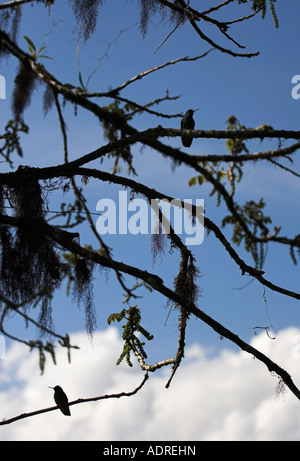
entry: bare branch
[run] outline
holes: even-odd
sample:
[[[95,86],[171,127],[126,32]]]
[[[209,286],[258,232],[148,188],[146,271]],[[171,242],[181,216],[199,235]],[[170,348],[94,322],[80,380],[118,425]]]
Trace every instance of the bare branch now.
[[[87,403],[87,402],[103,400],[115,398],[130,397],[136,394],[144,385],[148,379],[148,373],[146,373],[143,380],[138,387],[133,390],[129,392],[123,392],[115,394],[109,394],[98,396],[87,398],[80,398],[76,400],[72,401],[68,403],[69,406],[76,405],[82,403]],[[34,411],[28,413],[24,413],[12,418],[0,421],[0,425],[7,425],[17,421],[23,419],[31,417],[48,412],[57,410],[61,409],[57,406],[50,407]]]
[[[203,15],[207,15],[233,2],[237,0],[225,0],[225,1],[207,10],[202,12]]]
[[[271,150],[263,152],[258,152],[247,154],[241,154],[236,156],[225,154],[214,154],[194,155],[193,158],[199,161],[203,161],[220,162],[218,161],[227,162],[233,162],[241,163],[247,161],[254,161],[266,159],[267,160],[272,161],[272,158],[280,157],[284,157],[293,153],[300,148],[300,142],[298,142],[286,148],[280,148],[275,150]],[[288,171],[293,173],[290,169],[284,168]],[[277,164],[274,160],[273,162]]]
[[[10,8],[14,8],[19,6],[23,4],[30,3],[32,3],[34,0],[13,0],[0,4],[0,11],[1,9]],[[35,0],[35,1],[39,1],[37,0]]]
[[[86,93],[85,96],[88,97],[96,97],[112,95],[116,95],[125,88],[129,85],[139,80],[152,73],[165,68],[171,65],[174,65],[180,62],[184,62],[195,61],[205,57],[214,49],[211,49],[201,55],[191,58],[187,56],[170,61],[163,64],[147,70],[140,73],[134,77],[133,77],[119,86],[105,93],[96,93],[98,92],[90,93]]]
[[[230,1],[219,5],[213,9],[211,9],[205,12],[200,12],[194,9],[189,6],[189,2],[186,3],[182,0],[179,1],[181,6],[178,6],[178,4],[169,2],[168,0],[160,0],[161,3],[169,8],[182,14],[187,17],[191,25],[194,29],[201,39],[205,41],[215,48],[224,53],[237,57],[252,57],[257,56],[260,52],[250,53],[237,53],[230,50],[219,45],[203,33],[195,22],[201,20],[214,24],[219,30],[227,39],[231,41],[240,48],[245,48],[238,43],[231,37],[227,33],[228,25],[215,19],[208,16],[208,12],[209,13],[230,3]]]

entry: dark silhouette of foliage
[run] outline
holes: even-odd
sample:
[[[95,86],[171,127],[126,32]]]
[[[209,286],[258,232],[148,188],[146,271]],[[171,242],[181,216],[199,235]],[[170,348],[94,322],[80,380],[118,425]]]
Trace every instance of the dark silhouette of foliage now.
[[[44,213],[41,187],[37,181],[28,181],[26,184],[21,182],[16,186],[9,189],[9,198],[14,210],[14,217],[17,218],[18,225],[14,231],[1,227],[2,232],[1,237],[1,267],[0,290],[4,293],[6,297],[16,302],[28,299],[34,298],[41,287],[43,286],[46,294],[50,295],[53,290],[59,286],[63,267],[55,250],[54,243],[49,237],[44,234],[42,226]]]
[[[179,272],[175,279],[174,284],[174,289],[177,294],[184,299],[188,300],[188,302],[195,305],[197,301],[200,294],[200,290],[196,280],[199,276],[199,269],[195,266],[193,258],[191,255],[182,254],[180,263]]]
[[[96,27],[98,14],[98,7],[104,3],[104,0],[67,0],[71,5],[77,21],[80,25],[82,27],[83,35],[84,40],[88,40],[89,36],[94,33]]]
[[[169,9],[167,5],[162,2],[158,0],[137,0],[140,5],[140,27],[143,37],[147,35],[148,24],[151,19],[156,13],[160,13],[163,19],[168,19],[172,22],[178,24],[183,21],[184,15],[184,10],[180,4],[180,3],[175,1],[175,5],[179,6],[179,10],[175,9]]]
[[[132,165],[132,159],[131,146],[127,145],[115,149],[109,154],[115,159],[113,172],[118,172],[119,168],[119,161],[122,160],[127,164],[128,171],[134,173],[134,169]],[[101,122],[104,130],[104,135],[108,142],[113,142],[118,140],[124,137],[125,133],[122,129],[122,127],[116,126],[113,119],[108,119]],[[126,120],[130,120],[132,118],[130,114],[130,108],[127,103],[122,108],[117,100],[115,102],[109,105],[104,107],[106,109],[116,116],[118,116],[122,119]]]
[[[153,259],[153,263],[155,262],[157,257],[159,254],[162,255],[164,253],[166,240],[165,237],[165,235],[160,232],[161,233],[155,234],[155,233],[151,235],[151,250]]]
[[[13,94],[12,109],[15,119],[20,120],[26,107],[30,104],[31,100],[31,96],[34,89],[37,77],[32,71],[31,67],[26,63],[21,61],[19,65],[19,70],[15,78],[14,85],[15,83]]]
[[[11,159],[11,155],[15,150],[19,156],[19,157],[23,157],[23,152],[20,141],[19,133],[28,133],[28,127],[23,120],[14,120],[10,119],[7,123],[5,127],[5,131],[3,135],[0,135],[0,140],[3,140],[3,144],[0,148],[0,154],[4,159],[12,168],[13,162]]]
[[[145,343],[140,340],[136,333],[140,333],[149,341],[153,339],[153,335],[148,332],[141,324],[141,315],[140,308],[136,306],[128,306],[128,308],[123,310],[119,313],[114,313],[109,316],[107,320],[109,325],[110,323],[115,321],[120,322],[124,319],[128,320],[124,326],[123,324],[123,332],[122,337],[124,341],[124,345],[123,350],[119,357],[117,361],[117,366],[125,359],[128,365],[131,367],[133,366],[130,355],[132,351],[139,355],[142,360],[146,359],[147,355],[144,347]]]
[[[71,5],[77,21],[82,28],[84,40],[87,40],[94,32],[96,28],[99,6],[104,4],[104,0],[67,0]],[[172,21],[177,22],[182,21],[184,10],[178,1],[180,9],[171,9],[163,2],[156,0],[137,0],[140,8],[140,28],[144,37],[147,32],[147,28],[149,21],[153,15],[159,12],[164,16],[168,13],[170,13],[169,18]]]
[[[262,18],[264,18],[267,10],[267,0],[252,0],[253,3],[252,8],[253,10],[257,11],[257,10],[261,11],[262,15]],[[275,4],[276,0],[268,0],[269,6],[274,23],[277,28],[278,28],[278,18],[275,9]]]
[[[204,225],[244,274],[251,277],[264,286],[298,300],[300,294],[277,285],[265,278],[262,270],[268,242],[286,245],[294,262],[300,247],[299,235],[288,237],[280,234],[280,227],[274,227],[274,233],[270,231],[271,218],[265,214],[265,200],[248,200],[242,205],[235,191],[243,175],[245,164],[263,159],[271,162],[276,158],[292,160],[289,156],[299,149],[299,132],[276,130],[266,124],[254,129],[243,126],[235,116],[228,117],[226,130],[191,130],[190,138],[226,139],[226,154],[215,155],[203,153],[193,155],[162,140],[167,137],[182,137],[181,129],[157,127],[140,131],[134,123],[136,114],[144,114],[166,119],[179,118],[182,114],[167,114],[152,110],[154,106],[178,97],[165,96],[146,103],[128,99],[122,90],[149,74],[181,61],[194,61],[205,56],[213,49],[235,56],[252,58],[259,53],[239,53],[223,47],[204,34],[202,26],[209,25],[209,31],[229,42],[232,47],[245,48],[229,35],[230,28],[261,13],[263,19],[269,6],[276,26],[278,24],[274,8],[275,0],[246,0],[218,2],[208,10],[200,12],[192,8],[192,2],[181,0],[136,0],[140,11],[140,29],[143,36],[147,33],[148,26],[153,18],[165,19],[172,29],[167,39],[182,23],[189,27],[201,38],[201,45],[209,44],[210,50],[195,58],[180,58],[142,72],[116,87],[107,91],[99,86],[99,92],[90,93],[79,72],[80,88],[73,82],[64,84],[43,65],[39,63],[44,46],[37,50],[30,37],[24,35],[30,50],[23,51],[14,41],[17,21],[13,22],[13,15],[2,16],[0,35],[0,54],[10,54],[19,61],[12,102],[14,121],[7,124],[1,155],[11,165],[11,153],[15,150],[22,155],[18,133],[27,131],[21,117],[29,103],[38,77],[46,88],[43,100],[44,115],[52,108],[56,110],[63,141],[63,162],[49,167],[21,167],[14,172],[0,174],[0,272],[1,332],[6,311],[18,312],[33,307],[39,307],[38,326],[43,334],[55,335],[52,314],[52,299],[55,290],[61,286],[63,280],[67,280],[67,293],[71,292],[75,301],[85,309],[86,330],[91,336],[96,327],[96,316],[93,295],[94,266],[113,271],[124,293],[128,308],[109,316],[108,322],[126,320],[123,330],[124,347],[117,363],[125,359],[130,367],[132,351],[143,369],[153,371],[165,365],[173,365],[172,375],[167,383],[168,387],[184,355],[186,327],[190,316],[196,316],[215,331],[255,357],[279,375],[300,400],[300,394],[287,372],[196,306],[201,292],[198,278],[200,273],[193,255],[173,229],[169,232],[170,252],[181,256],[178,271],[171,288],[158,275],[114,258],[112,250],[97,231],[85,190],[92,179],[106,186],[113,184],[131,191],[133,196],[140,193],[151,203],[151,199],[172,201],[173,197],[139,182],[137,177],[121,176],[119,162],[125,162],[129,172],[135,174],[135,150],[131,147],[139,143],[176,165],[190,168],[196,176],[190,179],[190,185],[202,186],[204,182],[211,187],[211,195],[216,194],[218,205],[224,205],[227,214],[219,227],[205,214]],[[178,347],[175,357],[147,365],[144,344],[140,339],[141,334],[149,340],[153,337],[141,324],[141,312],[139,307],[129,305],[130,299],[139,297],[139,290],[143,287],[161,294],[178,315]],[[78,116],[77,108],[94,117],[105,138],[104,144],[99,137],[93,152],[78,152],[75,159],[68,152],[69,136],[63,107],[71,107]],[[69,0],[85,41],[95,32],[98,12],[105,0]],[[262,139],[269,138],[298,140],[294,145],[267,152],[251,153],[246,144],[247,139]],[[48,213],[44,192],[49,189],[72,194],[72,203],[65,203]],[[40,369],[44,371],[46,352],[55,360],[53,342],[45,343],[39,340],[25,343],[40,352]],[[97,242],[97,249],[81,245],[78,232],[69,232],[70,228],[80,231],[79,225],[84,221],[90,227],[91,235]],[[159,215],[160,233],[152,235],[152,261],[164,253],[165,235],[161,233],[163,216]],[[220,10],[230,5],[237,11],[243,3],[253,10],[237,19],[221,21]],[[237,248],[242,242],[255,262],[255,267],[248,265],[233,247],[232,242]],[[114,164],[110,170],[100,170],[104,158],[113,158]],[[231,243],[220,229],[232,225],[233,233]],[[70,351],[68,335],[59,337],[59,342]],[[193,205],[193,225],[198,217]],[[81,178],[83,188],[78,188],[77,177]],[[54,2],[44,0],[39,2],[49,6]]]
[[[96,327],[96,318],[95,307],[93,301],[93,272],[94,266],[93,262],[87,260],[83,258],[75,258],[73,269],[73,295],[79,305],[83,303],[85,308],[86,330],[91,337]]]
[[[43,110],[45,117],[47,114],[51,109],[54,103],[54,97],[53,90],[48,86],[47,86],[44,93],[43,98]]]
[[[0,17],[0,28],[6,30],[9,34],[13,41],[16,41],[20,23],[22,15],[22,11],[20,6],[10,9],[6,9],[2,15]],[[0,44],[0,59],[1,57],[1,42]]]
[[[144,38],[147,32],[150,19],[156,14],[160,14],[163,20],[165,19],[175,24],[175,28],[182,24],[188,19],[192,22],[196,20],[206,20],[206,16],[191,8],[189,1],[179,0],[170,1],[166,0],[137,0],[140,10],[140,29]],[[94,32],[96,28],[98,13],[98,7],[103,5],[105,0],[67,0],[71,5],[77,21],[82,28],[84,40],[87,40]],[[267,0],[249,0],[250,4],[252,2],[252,9],[257,12],[261,11],[263,19],[265,17],[267,9]],[[276,0],[268,0],[269,6],[276,27],[278,27],[278,20],[275,8],[275,4]],[[228,25],[215,23],[225,33],[228,29]],[[238,0],[238,4],[247,3],[248,0]],[[203,39],[208,39],[201,34]]]

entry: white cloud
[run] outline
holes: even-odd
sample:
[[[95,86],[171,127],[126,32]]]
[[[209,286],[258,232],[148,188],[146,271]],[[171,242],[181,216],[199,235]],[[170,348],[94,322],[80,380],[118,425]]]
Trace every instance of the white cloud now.
[[[224,349],[216,356],[212,357],[199,345],[195,344],[186,351],[186,358],[177,372],[169,389],[164,387],[170,375],[171,368],[162,370],[159,374],[153,374],[140,392],[134,396],[75,405],[71,407],[72,418],[64,416],[58,411],[48,413],[21,420],[6,426],[0,426],[0,440],[163,440],[300,440],[300,421],[299,402],[289,390],[277,399],[275,390],[278,379],[270,374],[265,366],[245,353]],[[14,344],[6,353],[6,359],[0,361],[0,419],[9,418],[17,415],[53,405],[53,391],[46,386],[59,384],[63,387],[70,400],[100,395],[131,391],[142,381],[144,374],[136,365],[132,370],[126,364],[116,367],[115,362],[122,348],[122,342],[117,330],[113,327],[96,333],[92,345],[84,333],[72,334],[72,342],[81,346],[80,351],[74,351],[72,363],[68,364],[64,351],[57,351],[58,366],[48,363],[43,377],[39,374],[37,353],[29,353],[19,344]],[[295,338],[299,340],[300,329],[290,328],[280,332],[274,342],[263,333],[253,339],[252,344],[260,350],[268,354],[291,374],[296,384],[300,382],[299,352]]]

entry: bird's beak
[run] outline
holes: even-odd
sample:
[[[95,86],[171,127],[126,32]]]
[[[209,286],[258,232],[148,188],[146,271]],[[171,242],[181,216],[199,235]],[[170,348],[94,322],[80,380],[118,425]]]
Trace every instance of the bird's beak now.
[[[199,109],[200,108],[196,109],[195,108],[194,112],[198,111]]]
[[[49,386],[47,387],[53,389],[55,389],[53,387]]]

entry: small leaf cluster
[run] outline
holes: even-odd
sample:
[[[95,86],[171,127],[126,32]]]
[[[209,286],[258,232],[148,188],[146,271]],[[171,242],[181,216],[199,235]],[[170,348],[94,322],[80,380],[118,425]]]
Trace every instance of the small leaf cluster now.
[[[24,35],[24,37],[28,44],[28,48],[31,54],[31,57],[35,59],[42,58],[52,59],[52,58],[46,55],[42,55],[41,53],[46,49],[46,46],[43,46],[38,49],[36,47],[32,41],[29,37]]]
[[[225,216],[222,222],[222,226],[224,227],[228,224],[232,224],[234,226],[232,239],[235,244],[240,245],[243,240],[244,242],[244,247],[247,252],[250,252],[256,264],[256,268],[261,268],[265,257],[265,244],[256,240],[255,237],[266,237],[269,232],[267,225],[272,223],[271,217],[264,215],[263,211],[265,203],[262,197],[257,203],[253,200],[248,201],[242,206],[236,204],[235,207],[238,215],[243,216],[243,221],[251,231],[250,235],[235,214]],[[274,227],[274,231],[278,232],[280,228]]]
[[[23,132],[24,133],[28,133],[29,129],[27,125],[21,120],[14,120],[10,119],[7,123],[5,127],[5,131],[3,135],[0,134],[0,140],[3,140],[3,144],[0,148],[0,154],[9,165],[13,168],[13,163],[11,159],[11,155],[15,150],[19,156],[23,158],[23,153],[22,148],[20,144],[20,138],[19,133]]]
[[[60,213],[58,213],[58,217],[59,216],[67,218],[64,224],[64,228],[69,228],[74,227],[80,224],[86,220],[86,215],[82,214],[83,210],[82,200],[75,198],[74,203],[70,203],[62,202],[60,208]],[[79,193],[81,193],[81,189],[79,189]]]
[[[254,11],[261,10],[262,14],[262,19],[264,19],[266,14],[267,6],[267,0],[252,0],[252,8]],[[280,27],[279,26],[278,18],[275,9],[275,5],[276,0],[269,0],[269,5],[271,14],[276,28]]]
[[[226,146],[228,151],[233,155],[237,155],[243,152],[248,153],[250,153],[249,152],[244,141],[240,139],[236,138],[234,139],[228,139],[225,143]],[[226,122],[227,124],[227,131],[247,131],[248,128],[245,126],[240,124],[239,120],[234,116],[233,115],[228,118]]]
[[[54,346],[52,342],[47,342],[45,345],[41,340],[37,340],[35,341],[29,341],[30,351],[30,352],[35,349],[38,348],[39,352],[39,366],[41,374],[41,376],[44,372],[46,361],[46,354],[44,353],[49,353],[52,359],[54,364],[56,365],[56,361],[55,352]]]
[[[52,341],[48,341],[45,343],[39,339],[37,340],[32,340],[28,341],[28,345],[30,349],[30,352],[38,348],[39,354],[39,365],[41,376],[44,372],[46,363],[47,354],[49,354],[55,366],[56,364],[55,346]],[[66,347],[68,351],[68,362],[71,363],[71,356],[70,351],[71,347],[70,342],[70,338],[68,334],[57,341],[62,347]],[[77,346],[74,348],[78,348]]]
[[[122,106],[121,107],[118,101],[115,101],[109,105],[104,107],[105,110],[107,110],[117,118],[118,118],[118,123],[114,123],[114,118],[101,121],[104,131],[104,135],[108,142],[113,142],[117,141],[123,137],[125,137],[122,128],[119,128],[119,124],[120,118],[124,118],[124,122],[130,120],[132,116],[132,109],[131,105],[127,103]],[[109,157],[114,157],[115,161],[113,171],[114,175],[120,171],[119,161],[122,160],[127,164],[128,172],[133,172],[134,174],[134,169],[132,163],[133,156],[132,155],[130,145],[126,145],[115,149],[110,152]]]
[[[122,337],[124,341],[124,345],[123,350],[119,357],[117,361],[117,366],[125,359],[128,365],[128,366],[132,367],[133,365],[130,358],[130,354],[133,349],[135,351],[144,359],[148,358],[144,348],[145,343],[141,341],[137,336],[136,333],[140,333],[148,340],[152,340],[153,336],[141,325],[141,316],[140,309],[136,306],[129,306],[126,310],[125,308],[119,313],[113,313],[109,316],[107,320],[108,324],[115,321],[120,322],[124,319],[127,321],[125,325],[123,325],[123,332]]]
[[[231,186],[231,195],[233,195],[235,190],[235,184],[241,181],[243,174],[242,164],[240,163],[234,162],[234,156],[244,153],[249,153],[248,149],[244,140],[236,138],[229,138],[225,143],[226,149],[233,155],[233,162],[229,167],[219,166],[219,162],[209,162],[203,161],[202,165],[215,180],[217,184],[221,183],[224,178],[228,180]],[[242,125],[236,117],[233,115],[227,119],[227,131],[246,131],[250,129],[244,125]],[[193,186],[197,184],[201,186],[204,183],[209,181],[202,174],[195,177],[192,177],[189,181],[189,186]],[[217,206],[220,205],[222,196],[219,188],[214,185],[209,195],[212,196],[217,193]]]
[[[80,86],[76,86],[72,84],[68,83],[66,83],[65,82],[64,87],[71,90],[76,90],[74,91],[78,94],[82,94],[87,93],[87,88],[83,81],[82,74],[80,70],[78,73],[78,78]]]

